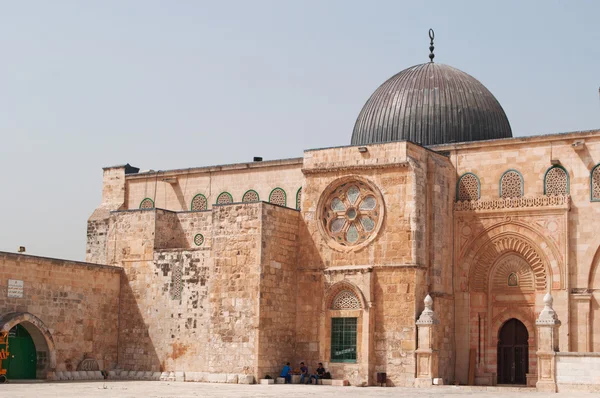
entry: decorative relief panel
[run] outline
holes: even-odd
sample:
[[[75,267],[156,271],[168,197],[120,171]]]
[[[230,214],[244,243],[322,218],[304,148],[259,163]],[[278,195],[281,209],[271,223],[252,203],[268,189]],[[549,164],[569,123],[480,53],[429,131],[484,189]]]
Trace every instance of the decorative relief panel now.
[[[544,193],[549,196],[563,196],[569,194],[568,177],[567,173],[565,169],[559,166],[554,166],[547,170],[545,175],[544,186]]]
[[[492,292],[505,292],[510,293],[515,291],[522,292],[530,292],[534,291],[534,277],[532,269],[524,259],[519,256],[514,255],[510,255],[501,259],[494,267],[492,273]]]
[[[551,207],[564,208],[568,209],[570,206],[571,199],[569,195],[561,195],[557,196],[546,196],[526,197],[488,200],[466,201],[460,201],[455,203],[454,208],[455,211],[484,211],[510,209],[530,208]]]
[[[336,310],[348,310],[359,309],[361,308],[360,301],[356,295],[352,292],[348,290],[344,290],[337,294],[333,301],[331,309]]]
[[[349,181],[341,183],[336,187],[325,192],[320,201],[320,227],[323,234],[328,237],[329,242],[336,248],[356,248],[364,246],[374,238],[383,220],[383,200],[379,191],[365,181],[354,179]]]

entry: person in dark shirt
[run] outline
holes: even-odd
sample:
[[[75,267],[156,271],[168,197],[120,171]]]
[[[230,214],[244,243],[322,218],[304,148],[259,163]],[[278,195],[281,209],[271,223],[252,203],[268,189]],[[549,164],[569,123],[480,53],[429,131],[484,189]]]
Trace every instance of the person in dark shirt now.
[[[285,378],[285,382],[288,384],[290,384],[292,375],[291,374],[291,369],[290,364],[288,361],[285,366],[283,368],[279,376]]]
[[[308,366],[305,366],[304,362],[301,362],[300,365],[301,376],[300,381],[301,384],[308,384],[309,380]],[[306,383],[305,381],[306,378]]]
[[[318,383],[318,379],[320,378],[322,379],[323,378],[325,374],[325,370],[322,363],[319,363],[317,368],[316,370],[316,374],[312,374],[309,379],[309,383],[313,383],[312,382],[313,377],[315,380],[315,385],[319,384]]]

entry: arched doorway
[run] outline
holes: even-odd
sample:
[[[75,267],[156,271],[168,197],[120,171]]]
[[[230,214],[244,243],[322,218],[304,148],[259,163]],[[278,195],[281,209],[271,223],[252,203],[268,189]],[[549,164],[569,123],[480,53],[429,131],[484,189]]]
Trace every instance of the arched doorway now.
[[[524,324],[519,320],[512,318],[503,325],[499,332],[497,365],[498,363],[498,384],[527,384],[526,375],[528,372],[528,332]]]
[[[9,333],[9,343],[10,361],[15,361],[7,367],[9,379],[18,379],[29,378],[46,379],[50,373],[54,371],[56,367],[56,352],[54,342],[49,330],[43,322],[33,314],[27,313],[17,313],[13,312],[0,316],[0,331]],[[33,375],[30,373],[33,366]],[[30,353],[33,352],[33,359]],[[11,358],[14,354],[15,358]]]
[[[22,325],[18,324],[9,331],[8,339],[10,355],[6,361],[7,377],[9,380],[22,379],[35,379],[37,363],[36,348],[33,340],[30,334]]]

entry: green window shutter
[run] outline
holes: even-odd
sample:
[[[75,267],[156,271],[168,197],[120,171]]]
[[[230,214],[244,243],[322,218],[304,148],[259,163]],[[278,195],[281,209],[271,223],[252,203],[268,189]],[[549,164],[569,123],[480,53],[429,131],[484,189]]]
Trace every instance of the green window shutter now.
[[[357,332],[357,318],[332,318],[331,335],[331,362],[351,362],[355,363],[357,358],[356,350]]]

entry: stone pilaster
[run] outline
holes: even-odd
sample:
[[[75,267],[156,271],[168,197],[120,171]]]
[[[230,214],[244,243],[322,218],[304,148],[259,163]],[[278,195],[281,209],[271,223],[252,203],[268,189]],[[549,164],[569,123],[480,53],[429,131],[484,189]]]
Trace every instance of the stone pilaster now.
[[[558,332],[561,323],[552,307],[553,299],[550,293],[547,293],[544,298],[544,308],[537,319],[536,324],[538,331],[538,348],[537,352],[538,360],[538,379],[536,386],[538,391],[553,392],[557,392],[556,379],[556,353],[558,350],[559,337]]]
[[[433,383],[433,378],[438,378],[438,350],[435,349],[436,345],[435,336],[435,329],[440,322],[433,310],[433,301],[430,295],[427,295],[424,301],[425,308],[416,322],[418,338],[418,348],[416,351],[416,367],[417,371],[415,383],[415,387],[430,387]]]

